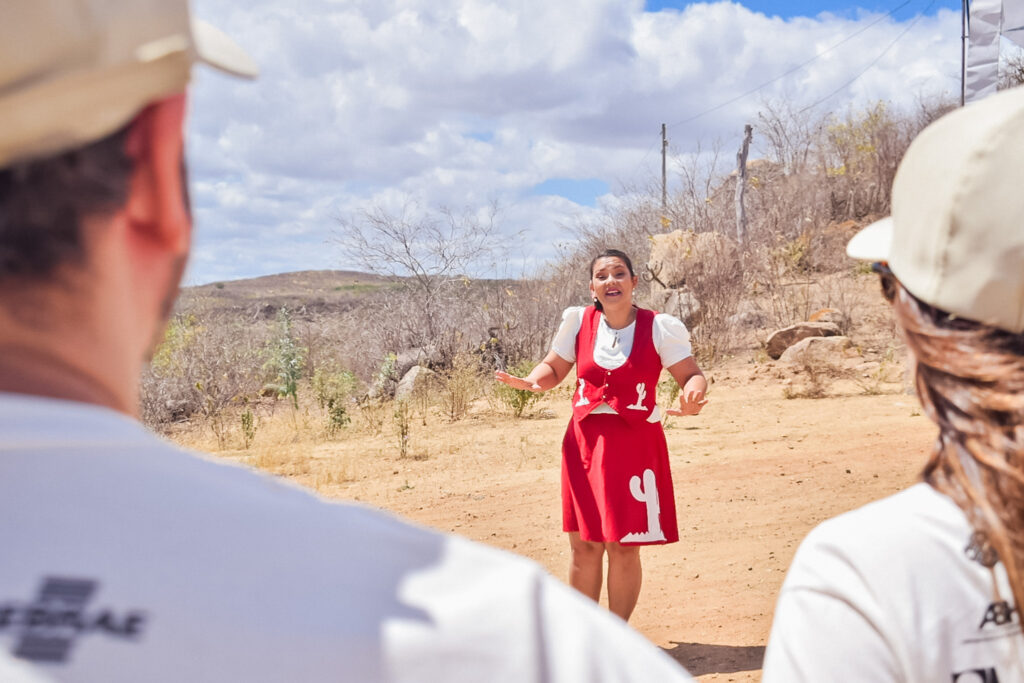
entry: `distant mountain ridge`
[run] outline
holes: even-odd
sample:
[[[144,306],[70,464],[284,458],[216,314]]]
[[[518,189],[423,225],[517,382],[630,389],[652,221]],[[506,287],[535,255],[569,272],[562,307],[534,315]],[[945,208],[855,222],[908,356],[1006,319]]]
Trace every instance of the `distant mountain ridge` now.
[[[406,278],[381,276],[375,274],[344,270],[311,270],[285,273],[184,287],[177,305],[178,310],[197,308],[237,312],[246,311],[257,317],[273,316],[283,305],[297,310],[322,311],[343,311],[353,308],[368,295],[386,288],[401,286]]]

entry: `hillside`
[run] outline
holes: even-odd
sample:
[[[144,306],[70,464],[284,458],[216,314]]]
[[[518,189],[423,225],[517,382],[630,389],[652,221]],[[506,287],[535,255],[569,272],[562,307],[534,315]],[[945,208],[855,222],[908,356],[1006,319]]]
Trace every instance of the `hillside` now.
[[[351,309],[368,296],[386,289],[400,287],[404,278],[391,278],[357,271],[335,270],[302,271],[221,282],[183,288],[177,306],[178,310],[193,310],[197,308],[207,311],[246,313],[255,317],[270,318],[283,306],[296,310],[304,309],[310,312],[339,312]]]

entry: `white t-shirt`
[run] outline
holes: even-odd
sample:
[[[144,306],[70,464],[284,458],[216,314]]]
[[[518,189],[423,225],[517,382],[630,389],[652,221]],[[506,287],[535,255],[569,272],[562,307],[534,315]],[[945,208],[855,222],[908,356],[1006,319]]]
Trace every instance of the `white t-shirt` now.
[[[104,408],[0,393],[0,673],[5,681],[203,682],[360,681],[691,681],[677,664],[617,618],[553,578],[531,561],[455,537],[419,528],[367,507],[329,503],[302,489],[241,467],[180,450],[151,435],[140,424]]]
[[[636,327],[635,320],[626,327],[615,331],[607,323],[604,315],[600,314],[593,352],[595,363],[604,370],[615,370],[624,364],[631,353]],[[690,335],[684,323],[671,315],[659,313],[654,318],[652,329],[652,341],[664,367],[668,367],[692,355]],[[552,350],[569,363],[576,363],[575,349],[576,339],[582,324],[582,318],[585,307],[568,307],[563,313],[562,320],[552,343]],[[593,413],[616,413],[613,409],[605,403],[594,408]],[[648,422],[660,421],[660,410],[656,405],[648,417]]]
[[[764,681],[789,683],[839,681],[844,683],[942,681],[957,683],[1005,683],[1024,680],[1024,639],[1003,565],[989,569],[967,557],[972,531],[963,513],[950,499],[923,483],[822,524],[808,535],[799,548],[780,593],[764,664]]]

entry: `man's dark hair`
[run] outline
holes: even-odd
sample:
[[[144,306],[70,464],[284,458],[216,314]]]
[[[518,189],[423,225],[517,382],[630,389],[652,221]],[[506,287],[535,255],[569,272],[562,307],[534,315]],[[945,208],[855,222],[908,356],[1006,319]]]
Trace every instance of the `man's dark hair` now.
[[[38,279],[48,276],[59,264],[79,262],[82,256],[81,222],[86,216],[99,215],[116,210],[127,201],[133,163],[126,151],[127,126],[92,144],[48,158],[17,163],[0,170],[0,281],[13,277]]]

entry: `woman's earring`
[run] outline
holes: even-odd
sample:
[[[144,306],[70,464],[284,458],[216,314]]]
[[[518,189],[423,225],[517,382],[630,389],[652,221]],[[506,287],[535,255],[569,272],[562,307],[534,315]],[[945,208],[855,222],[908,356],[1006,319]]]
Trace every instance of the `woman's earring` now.
[[[598,299],[595,295],[595,297],[593,297],[593,303],[596,304],[598,303]]]

